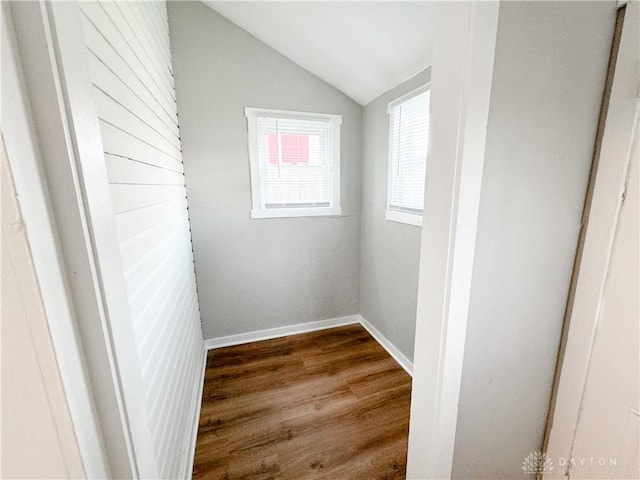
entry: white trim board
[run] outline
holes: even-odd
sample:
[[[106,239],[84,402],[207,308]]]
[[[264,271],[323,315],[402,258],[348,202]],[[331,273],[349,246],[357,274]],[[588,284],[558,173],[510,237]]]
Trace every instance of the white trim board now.
[[[205,340],[205,348],[207,350],[249,343],[292,335],[300,334],[342,326],[356,324],[360,324],[389,354],[411,377],[413,369],[413,363],[403,354],[380,332],[370,323],[359,314],[355,314],[347,316],[324,320],[297,324],[252,332],[209,339]]]
[[[413,376],[413,362],[406,357],[397,347],[378,330],[361,315],[360,316],[360,323],[362,326],[389,354],[410,376]]]
[[[29,36],[20,43],[15,24],[29,27],[20,31],[25,34],[37,36],[45,29],[40,4],[11,4],[4,2],[0,6],[0,34],[2,77],[2,133],[25,228],[53,346],[84,468],[86,478],[108,478],[111,474],[98,418],[92,384],[79,337],[77,315],[67,280],[68,276],[54,211],[51,207],[51,186],[45,175],[39,139],[34,122],[34,105],[38,105],[33,91],[28,91],[24,70],[30,65],[22,52],[27,44],[40,67],[42,77],[49,58],[49,52],[38,43]],[[48,102],[49,112],[55,113],[55,108]],[[47,136],[54,136],[51,130],[47,130]],[[58,162],[63,162],[59,155]]]
[[[195,457],[195,453],[197,441],[197,437],[199,428],[199,422],[201,411],[203,391],[205,379],[206,368],[208,353],[208,349],[205,342],[203,342],[203,355],[202,366],[200,374],[201,379],[197,397],[196,396],[197,403],[192,424],[192,434],[189,446],[186,468],[184,478],[188,479],[192,478],[193,468]]]
[[[207,350],[229,346],[237,345],[287,336],[304,333],[353,324],[360,323],[360,316],[356,314],[347,316],[324,320],[297,324],[245,333],[215,338],[205,340],[205,347]]]
[[[422,229],[415,336],[414,363],[406,477],[413,480],[429,478],[450,479],[452,474],[460,393],[482,181],[500,2],[485,1],[481,2],[438,2],[435,15],[438,20],[434,35],[433,64],[431,83],[429,166],[430,172],[425,189],[423,224],[429,227]],[[434,125],[438,125],[437,135],[433,135]]]

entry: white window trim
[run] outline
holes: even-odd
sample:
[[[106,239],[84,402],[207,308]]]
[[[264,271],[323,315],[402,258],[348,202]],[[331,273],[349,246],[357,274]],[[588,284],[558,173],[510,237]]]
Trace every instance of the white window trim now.
[[[342,116],[335,114],[314,113],[246,107],[245,114],[248,126],[248,148],[250,169],[252,205],[251,219],[304,217],[317,216],[341,216],[342,212],[340,195],[341,189],[340,149]],[[332,168],[333,176],[333,188],[332,207],[287,208],[274,208],[266,209],[262,203],[260,188],[261,184],[260,179],[258,156],[257,131],[257,117],[264,114],[297,119],[316,119],[329,120],[333,131],[333,164]]]
[[[422,227],[423,221],[423,217],[422,215],[405,212],[394,210],[387,208],[385,216],[386,220],[402,223],[415,226]]]
[[[397,106],[409,100],[414,97],[423,93],[431,89],[431,84],[432,83],[428,82],[412,90],[389,102],[387,112],[389,115],[393,109]]]
[[[389,102],[387,111],[388,127],[388,152],[387,161],[388,165],[387,186],[387,204],[385,216],[386,220],[415,226],[422,227],[422,220],[423,216],[419,214],[400,211],[390,208],[389,202],[390,194],[392,187],[392,179],[393,171],[391,162],[392,146],[390,139],[392,134],[391,129],[392,127],[390,119],[390,115],[396,106],[408,100],[429,90],[431,86],[429,82]]]

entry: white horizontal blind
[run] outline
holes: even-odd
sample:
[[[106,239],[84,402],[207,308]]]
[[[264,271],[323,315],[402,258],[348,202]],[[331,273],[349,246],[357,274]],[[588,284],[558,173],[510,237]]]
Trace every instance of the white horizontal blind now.
[[[426,90],[390,108],[390,171],[388,209],[421,216],[423,209],[426,163],[428,146],[430,90]]]
[[[333,132],[330,120],[322,118],[306,119],[269,116],[257,116],[257,143],[262,207],[266,209],[285,208],[294,208],[333,207]]]

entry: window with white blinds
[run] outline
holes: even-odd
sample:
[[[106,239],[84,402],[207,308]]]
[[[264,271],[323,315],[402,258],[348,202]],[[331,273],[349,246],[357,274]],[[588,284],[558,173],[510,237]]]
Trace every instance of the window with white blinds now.
[[[318,114],[249,108],[245,108],[248,125],[248,132],[252,195],[252,218],[261,218],[340,215],[340,135],[341,115]]]
[[[389,164],[388,197],[386,219],[421,226],[423,209],[425,176],[428,147],[430,90],[425,86],[389,104],[390,125],[389,144]]]

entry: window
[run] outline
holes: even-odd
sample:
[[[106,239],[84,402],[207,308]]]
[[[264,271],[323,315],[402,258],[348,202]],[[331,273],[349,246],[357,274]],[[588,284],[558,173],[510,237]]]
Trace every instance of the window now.
[[[335,115],[246,108],[245,113],[248,123],[249,154],[251,175],[252,201],[251,218],[291,217],[340,215],[340,135],[341,115]]]
[[[421,226],[423,209],[425,176],[428,146],[430,89],[427,85],[404,96],[390,103],[388,110],[390,116],[388,192],[386,219],[414,225]]]

